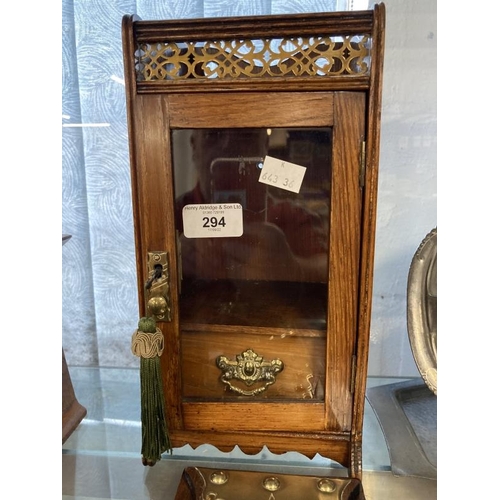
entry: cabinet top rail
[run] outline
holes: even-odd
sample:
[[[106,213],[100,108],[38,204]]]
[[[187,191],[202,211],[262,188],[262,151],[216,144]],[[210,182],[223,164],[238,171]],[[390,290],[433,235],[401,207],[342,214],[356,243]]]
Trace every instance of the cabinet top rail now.
[[[324,35],[349,35],[372,32],[375,9],[368,11],[338,12],[252,16],[184,19],[166,20],[143,20],[135,15],[124,15],[124,21],[133,23],[134,37],[137,42],[144,42],[166,38],[177,41],[196,40],[202,40],[206,38],[218,38],[225,39],[269,36],[270,31],[275,35],[285,36]],[[381,6],[376,5],[375,10]]]
[[[310,86],[319,80],[330,81],[356,78],[362,87],[370,75],[377,19],[383,17],[384,6],[380,4],[375,6],[374,10],[345,12],[210,18],[154,21],[144,21],[135,15],[124,15],[122,23],[123,37],[128,43],[128,65],[140,92],[159,91],[167,86],[178,91],[184,87],[193,88],[235,85],[263,85],[281,82],[287,85],[292,77],[297,84],[301,80]]]

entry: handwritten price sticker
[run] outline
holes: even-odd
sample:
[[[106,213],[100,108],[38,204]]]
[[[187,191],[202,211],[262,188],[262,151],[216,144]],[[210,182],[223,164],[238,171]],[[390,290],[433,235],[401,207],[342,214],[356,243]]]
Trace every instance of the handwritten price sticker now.
[[[305,167],[281,160],[266,155],[259,179],[259,182],[297,193],[299,193],[302,182],[306,171]]]

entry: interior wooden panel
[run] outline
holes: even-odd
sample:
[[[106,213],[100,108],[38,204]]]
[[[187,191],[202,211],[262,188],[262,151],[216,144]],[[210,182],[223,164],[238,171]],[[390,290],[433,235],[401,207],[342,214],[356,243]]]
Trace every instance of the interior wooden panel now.
[[[301,256],[294,252],[290,245],[290,231],[287,235],[278,225],[264,221],[254,221],[246,223],[244,215],[244,233],[238,238],[226,239],[218,238],[188,239],[181,235],[178,247],[181,255],[195,255],[196,259],[189,269],[191,273],[202,281],[221,280],[232,282],[256,281],[261,282],[272,280],[283,282],[305,283],[326,282],[327,271],[326,267],[327,257],[327,250],[314,254]],[[310,239],[295,237],[295,250],[303,248],[305,252],[315,245]],[[188,288],[188,280],[184,277],[183,291]],[[236,260],[238,265],[229,266],[230,259]],[[328,240],[327,229],[320,236]],[[293,223],[294,219],[290,216],[288,220]],[[281,307],[277,302],[276,307]]]
[[[291,335],[324,337],[326,333],[327,301],[327,285],[322,283],[236,280],[229,281],[220,279],[212,282],[187,281],[183,285],[183,293],[180,309],[183,330],[225,333],[245,333],[257,335]]]
[[[181,340],[183,398],[194,398],[238,401],[242,403],[256,401],[288,400],[321,401],[324,397],[325,351],[325,338],[303,337],[289,333],[283,328],[281,335],[258,335],[244,334],[237,331],[232,334],[193,332],[183,334]],[[236,360],[236,356],[250,348],[267,362],[278,359],[284,363],[284,369],[277,374],[275,383],[269,386],[261,393],[255,396],[240,396],[220,380],[223,371],[215,365],[217,357],[222,355],[233,361]],[[264,386],[264,381],[259,381],[248,387],[242,381],[232,380],[232,385],[243,390],[251,391]]]

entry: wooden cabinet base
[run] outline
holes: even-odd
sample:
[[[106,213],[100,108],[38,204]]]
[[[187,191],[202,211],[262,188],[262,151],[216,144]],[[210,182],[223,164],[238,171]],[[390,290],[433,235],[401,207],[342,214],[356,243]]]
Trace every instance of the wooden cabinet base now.
[[[273,432],[223,432],[179,431],[175,430],[170,432],[171,441],[174,447],[181,447],[189,443],[194,449],[204,444],[210,444],[223,452],[231,452],[237,445],[242,452],[250,455],[259,453],[264,446],[272,453],[279,454],[294,451],[298,452],[311,459],[317,454],[335,461],[349,469],[352,469],[353,476],[359,476],[361,472],[360,462],[357,458],[359,446],[356,441],[350,439],[349,434]]]
[[[274,499],[276,494],[285,497],[289,500],[318,499],[327,497],[333,500],[365,500],[362,484],[358,479],[334,477],[324,477],[304,476],[233,470],[222,470],[193,467],[187,467],[183,472],[176,495],[174,500],[192,500],[205,498],[222,499],[236,498],[243,500]]]

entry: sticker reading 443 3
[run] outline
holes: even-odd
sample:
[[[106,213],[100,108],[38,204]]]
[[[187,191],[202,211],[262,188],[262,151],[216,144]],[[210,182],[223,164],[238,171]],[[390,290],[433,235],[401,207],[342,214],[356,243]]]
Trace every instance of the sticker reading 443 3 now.
[[[184,231],[184,235],[188,238],[238,237],[243,234],[243,223],[242,206],[236,202],[232,204],[192,204],[184,206],[182,212]]]

